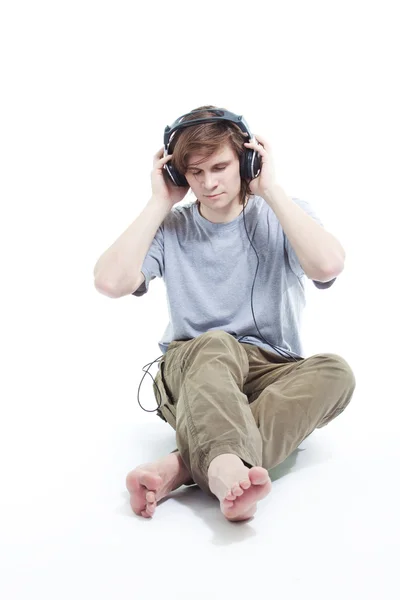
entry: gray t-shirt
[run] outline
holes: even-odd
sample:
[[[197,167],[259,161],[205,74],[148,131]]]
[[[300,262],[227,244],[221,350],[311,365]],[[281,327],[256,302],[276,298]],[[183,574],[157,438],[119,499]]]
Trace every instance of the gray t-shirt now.
[[[243,342],[257,345],[277,354],[273,347],[261,340],[253,319],[251,303],[251,295],[254,278],[253,307],[255,319],[262,336],[269,342],[297,357],[304,357],[300,338],[302,315],[305,304],[304,272],[294,251],[277,217],[264,199],[259,196],[250,196],[247,206],[234,221],[226,223],[212,223],[201,215],[196,201],[173,207],[158,229],[141,268],[146,281],[132,294],[139,297],[148,292],[150,281],[156,277],[162,277],[165,283],[170,321],[159,343],[160,350],[165,354],[171,341],[192,339],[210,330],[223,330]],[[291,198],[322,226],[321,222],[307,202]],[[259,258],[259,263],[256,277],[257,257],[246,233],[245,225]],[[318,288],[329,287],[335,280],[325,283],[314,282]]]

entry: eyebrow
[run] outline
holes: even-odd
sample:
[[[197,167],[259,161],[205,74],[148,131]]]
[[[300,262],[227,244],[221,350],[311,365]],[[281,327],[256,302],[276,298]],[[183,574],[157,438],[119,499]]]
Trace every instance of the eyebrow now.
[[[225,165],[229,165],[231,162],[231,160],[226,160],[212,165],[212,167],[215,167]],[[188,169],[196,169],[201,170],[203,169],[198,169],[198,167],[194,165],[192,166],[188,165],[187,168]]]

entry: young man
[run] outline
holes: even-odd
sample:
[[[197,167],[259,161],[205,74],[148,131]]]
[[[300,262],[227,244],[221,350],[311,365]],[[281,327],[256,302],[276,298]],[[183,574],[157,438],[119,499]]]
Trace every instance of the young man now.
[[[164,355],[155,381],[154,392],[161,405],[159,415],[175,429],[178,450],[154,463],[139,466],[126,476],[133,512],[148,518],[152,516],[159,501],[180,486],[196,483],[206,492],[218,498],[223,516],[232,521],[249,519],[256,511],[258,502],[269,493],[272,485],[267,470],[283,461],[317,427],[322,427],[343,411],[350,401],[355,387],[354,374],[345,360],[336,354],[319,354],[303,359],[299,333],[304,297],[304,274],[319,287],[328,287],[343,269],[345,252],[339,242],[325,230],[307,203],[289,198],[275,180],[270,149],[261,135],[247,143],[228,126],[226,140],[211,126],[198,127],[197,150],[184,153],[177,142],[173,154],[184,169],[188,187],[175,187],[165,180],[164,167],[173,155],[162,157],[162,149],[155,155],[152,176],[152,197],[142,213],[95,265],[95,285],[99,291],[113,297],[129,294],[140,296],[147,292],[150,280],[157,276],[165,278],[171,318],[160,346]],[[240,157],[245,148],[253,148],[261,155],[261,174],[244,188],[240,172]],[[202,151],[201,131],[209,137],[215,132],[216,148],[212,153]],[[170,210],[186,195],[190,186],[197,202]],[[259,261],[254,287],[254,309],[250,304],[250,296],[258,261],[249,238],[257,250]],[[289,352],[289,358],[281,353],[277,348]]]

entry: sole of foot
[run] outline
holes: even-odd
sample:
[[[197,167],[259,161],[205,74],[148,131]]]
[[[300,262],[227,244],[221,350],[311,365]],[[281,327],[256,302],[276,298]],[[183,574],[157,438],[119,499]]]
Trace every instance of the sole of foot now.
[[[133,511],[136,515],[147,518],[151,518],[154,514],[157,504],[157,500],[161,500],[161,493],[163,485],[163,478],[156,472],[150,471],[148,467],[144,467],[135,469],[128,474],[126,478],[126,486],[130,494],[130,504]]]
[[[272,484],[267,470],[261,467],[253,467],[248,470],[248,480],[241,481],[234,485],[231,490],[220,503],[222,512],[227,519],[233,521],[242,521],[251,518],[255,513],[257,509],[257,502],[266,497],[271,492]]]
[[[130,502],[132,509],[136,515],[151,518],[154,514],[158,502],[169,495],[173,490],[190,481],[191,477],[179,454],[175,452],[173,452],[155,462],[141,465],[129,473],[126,478],[126,486],[130,494]]]
[[[222,512],[227,519],[231,521],[242,521],[251,518],[255,513],[257,509],[257,502],[267,496],[271,490],[272,484],[267,470],[262,467],[254,467],[248,468],[238,457],[231,455],[219,456],[210,466],[209,471],[209,485],[212,492],[216,495],[220,502],[220,507]]]

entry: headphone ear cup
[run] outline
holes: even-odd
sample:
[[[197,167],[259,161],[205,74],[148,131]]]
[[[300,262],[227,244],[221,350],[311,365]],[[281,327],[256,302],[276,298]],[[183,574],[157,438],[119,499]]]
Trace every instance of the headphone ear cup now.
[[[248,176],[246,166],[247,159],[246,158],[246,154],[250,151],[246,149],[242,154],[240,158],[240,176],[242,180],[248,181]]]
[[[262,160],[261,155],[257,152],[255,152],[255,154],[253,166],[255,176],[257,176],[260,174],[262,166]]]
[[[240,164],[240,174],[242,178],[249,182],[257,176],[257,172],[261,170],[261,157],[259,153],[251,149],[246,149],[244,153],[242,154]]]
[[[184,176],[172,165],[168,163],[165,165],[165,169],[168,174],[169,177],[173,183],[175,185],[179,187],[187,187],[190,185],[189,184],[185,176]]]

